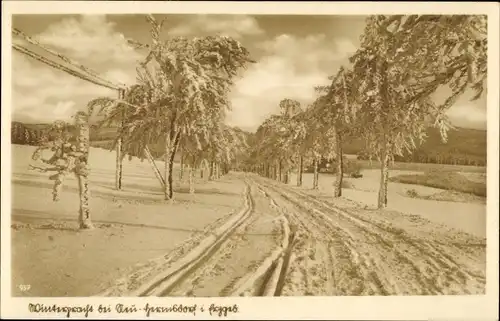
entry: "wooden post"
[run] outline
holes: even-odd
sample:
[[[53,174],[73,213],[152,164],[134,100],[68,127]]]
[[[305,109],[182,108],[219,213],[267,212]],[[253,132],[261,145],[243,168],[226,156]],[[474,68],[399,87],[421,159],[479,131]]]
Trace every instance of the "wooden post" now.
[[[94,227],[91,221],[90,208],[89,204],[90,198],[90,192],[88,180],[89,170],[88,161],[89,163],[90,131],[88,121],[89,116],[81,112],[78,112],[75,118],[75,122],[77,130],[77,140],[76,151],[78,156],[75,160],[75,169],[74,169],[78,183],[80,204],[78,221],[81,229],[91,229]]]
[[[115,180],[115,187],[117,190],[121,190],[122,186],[122,171],[123,167],[122,146],[122,136],[121,138],[124,122],[123,124],[124,118],[123,120],[124,115],[122,111],[122,117],[120,127],[118,130],[118,135],[119,135],[116,146],[116,157]],[[124,90],[120,89],[118,92],[118,99],[122,100],[123,98],[124,100]]]

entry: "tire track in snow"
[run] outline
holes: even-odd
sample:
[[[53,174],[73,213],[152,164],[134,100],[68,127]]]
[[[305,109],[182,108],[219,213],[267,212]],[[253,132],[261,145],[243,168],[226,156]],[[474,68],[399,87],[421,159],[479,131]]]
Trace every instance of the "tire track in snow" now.
[[[286,292],[290,295],[345,295],[360,292],[366,282],[358,271],[363,268],[358,259],[360,255],[352,245],[353,241],[350,235],[341,236],[326,225],[323,220],[314,219],[314,217],[303,215],[303,206],[290,201],[280,190],[259,180],[259,185],[264,186],[266,190],[271,191],[266,193],[273,203],[278,203],[278,198],[282,210],[288,213],[290,220],[296,223],[302,232],[301,246],[297,245],[294,250],[295,262],[288,279]],[[335,263],[332,265],[325,264],[325,261]]]
[[[217,253],[203,262],[202,266],[184,280],[170,289],[170,295],[177,296],[236,296],[244,294],[257,295],[279,295],[280,276],[285,267],[287,255],[285,253],[288,247],[280,238],[291,234],[287,232],[288,224],[285,218],[265,210],[258,195],[253,195],[254,205],[252,218],[234,231],[232,236],[222,245]],[[249,185],[251,196],[256,192],[250,183]],[[273,230],[268,234],[263,230],[271,228]],[[274,223],[281,221],[281,225],[273,227]],[[253,237],[253,233],[265,233]],[[253,248],[257,246],[257,251]]]
[[[236,214],[232,214],[225,220],[218,220],[219,225],[213,223],[210,229],[200,237],[188,240],[176,250],[173,251],[175,259],[167,260],[167,263],[157,264],[162,258],[157,259],[147,263],[138,268],[134,272],[119,280],[111,287],[99,294],[98,296],[159,296],[167,294],[170,290],[187,277],[203,263],[207,259],[215,254],[219,248],[235,230],[250,218],[254,208],[253,200],[250,193],[250,186],[246,182],[245,200],[245,204],[242,210]]]
[[[405,230],[382,226],[361,216],[354,211],[341,209],[333,205],[323,204],[326,208],[340,214],[356,223],[360,226],[368,233],[375,235],[384,245],[389,246],[395,243],[408,245],[417,250],[415,257],[425,258],[425,262],[434,268],[434,277],[431,271],[422,266],[417,265],[407,257],[401,254],[401,251],[396,251],[400,259],[413,266],[426,280],[426,284],[436,293],[441,293],[446,292],[446,287],[451,286],[450,282],[462,285],[462,291],[468,294],[470,292],[468,288],[463,288],[469,280],[477,283],[472,285],[480,292],[484,289],[485,283],[485,277],[475,272],[470,272],[466,266],[457,263],[446,251],[457,252],[458,248],[452,242],[448,249],[438,249],[444,246],[442,242],[434,242],[427,240],[420,240],[410,236]],[[390,240],[384,239],[382,235],[389,236]],[[450,289],[451,292],[457,292],[457,289]],[[370,228],[375,227],[375,232]],[[445,238],[450,241],[455,239]],[[450,273],[443,273],[445,271]]]
[[[298,202],[306,205],[310,203],[316,213],[330,219],[334,218],[338,222],[337,225],[367,239],[376,240],[378,244],[377,249],[387,255],[384,259],[390,259],[397,263],[409,266],[406,270],[399,269],[397,270],[407,274],[404,280],[397,280],[389,274],[395,273],[396,267],[389,264],[389,270],[378,269],[379,274],[385,275],[385,281],[379,280],[389,288],[391,294],[446,294],[484,293],[485,279],[481,272],[471,271],[469,267],[458,263],[446,251],[453,253],[459,249],[454,245],[455,239],[449,237],[449,245],[445,247],[442,242],[435,242],[431,239],[412,238],[404,229],[393,229],[390,225],[382,226],[368,219],[368,216],[351,209],[342,209],[316,199],[309,195],[301,193],[290,188],[285,189],[298,197]],[[378,260],[369,259],[364,261],[376,266],[387,266],[383,260],[384,256],[380,256]],[[413,285],[409,282],[412,275],[414,281]],[[377,278],[372,276],[373,281],[377,282]]]
[[[199,245],[203,240],[213,234],[213,231],[217,229],[217,227],[222,225],[233,217],[236,213],[232,212],[214,221],[204,228],[203,231],[194,233],[177,247],[167,254],[157,258],[149,260],[147,262],[137,264],[130,268],[128,273],[116,281],[109,287],[97,295],[98,297],[107,296],[119,296],[126,295],[137,288],[162,271],[169,268],[173,264]]]

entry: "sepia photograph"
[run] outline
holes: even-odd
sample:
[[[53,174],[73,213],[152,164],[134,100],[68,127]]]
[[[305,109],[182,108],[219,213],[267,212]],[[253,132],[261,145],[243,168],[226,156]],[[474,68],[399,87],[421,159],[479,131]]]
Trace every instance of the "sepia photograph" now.
[[[9,278],[7,295],[15,299],[29,299],[29,312],[70,314],[67,310],[37,303],[36,298],[158,298],[327,297],[486,296],[489,264],[499,259],[486,254],[490,246],[498,247],[498,187],[490,192],[489,178],[498,183],[498,159],[488,151],[498,154],[498,120],[487,113],[498,108],[498,83],[494,84],[496,105],[488,105],[489,76],[498,81],[498,70],[487,70],[491,59],[498,61],[489,48],[490,15],[485,14],[433,14],[305,13],[194,13],[144,12],[144,8],[133,13],[13,13],[8,24],[2,23],[11,40],[2,40],[3,52],[10,52],[10,78],[4,88],[12,90],[7,105],[2,92],[2,174],[8,157],[11,175],[2,175],[2,203],[5,189],[9,189],[9,208],[2,207],[2,233],[8,230],[9,253],[6,258],[2,235],[2,290]],[[210,316],[237,317],[237,305],[205,306]],[[144,313],[169,312],[167,308],[154,308],[148,305]],[[186,303],[178,312],[191,312],[192,305]],[[493,212],[496,221],[488,221],[488,205]],[[495,239],[489,240],[489,228],[496,230]],[[112,304],[112,312],[129,312]],[[498,29],[493,46],[498,50]]]

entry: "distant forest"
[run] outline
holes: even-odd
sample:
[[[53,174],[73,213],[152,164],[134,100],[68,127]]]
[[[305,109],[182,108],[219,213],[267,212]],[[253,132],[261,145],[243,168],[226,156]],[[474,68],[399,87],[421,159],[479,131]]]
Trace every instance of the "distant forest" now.
[[[486,166],[487,158],[487,134],[486,130],[482,130],[462,128],[453,129],[448,132],[448,138],[446,143],[442,142],[440,134],[438,129],[432,127],[427,130],[427,138],[413,153],[402,156],[395,156],[395,161],[400,162],[425,163],[460,165]],[[364,147],[364,143],[359,140],[353,139],[350,143],[346,143],[343,150],[347,154],[353,154],[358,155],[358,159],[369,159],[363,151]]]
[[[451,130],[448,134],[448,140],[445,144],[441,141],[439,131],[434,128],[429,128],[427,140],[411,154],[402,157],[396,156],[394,161],[405,162],[463,165],[486,166],[487,136],[485,130],[458,128]],[[41,139],[48,129],[49,125],[43,124],[27,124],[19,122],[12,122],[11,131],[11,140],[12,144],[26,145],[38,145]],[[116,128],[101,128],[91,127],[90,137],[92,146],[96,147],[109,148],[112,144],[115,138],[116,132]],[[344,154],[358,155],[358,159],[368,159],[364,149],[364,143],[359,139],[354,138],[344,143]],[[161,153],[152,146],[151,148],[154,155],[159,157]],[[249,132],[247,136],[253,136]]]

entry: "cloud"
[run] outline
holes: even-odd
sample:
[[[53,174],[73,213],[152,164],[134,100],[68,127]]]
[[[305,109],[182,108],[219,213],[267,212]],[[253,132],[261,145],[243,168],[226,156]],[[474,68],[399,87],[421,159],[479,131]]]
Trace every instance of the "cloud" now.
[[[59,102],[58,102],[53,111],[53,115],[58,119],[66,119],[74,115],[73,112],[75,106],[75,102],[73,101],[61,101]]]
[[[17,52],[13,52],[13,115],[16,120],[35,122],[49,122],[55,120],[69,120],[77,110],[84,110],[91,99],[102,96],[117,96],[116,91],[101,87],[72,76],[62,71],[57,70],[33,60]],[[116,83],[133,84],[135,80],[135,70],[136,62],[141,56],[132,49],[128,47],[122,34],[116,32],[114,24],[107,21],[105,16],[82,16],[78,18],[66,18],[51,25],[39,34],[32,36],[47,46],[99,72],[104,78]]]
[[[55,24],[51,25],[37,37],[42,43],[52,46],[61,51],[69,53],[74,58],[78,60],[83,59],[94,65],[100,65],[108,63],[124,64],[129,63],[135,63],[142,56],[128,45],[123,34],[115,31],[115,24],[106,20],[106,15],[82,15],[78,18],[67,18]]]
[[[452,123],[456,126],[462,127],[482,129],[486,128],[487,118],[487,113],[486,108],[482,108],[481,106],[470,104],[460,105],[462,104],[458,104],[453,106],[447,111],[447,115]]]
[[[47,66],[32,62],[25,57],[15,53],[13,57],[13,113],[16,120],[32,122],[50,122],[54,120],[70,120],[70,117],[78,110],[84,110],[88,101],[93,98],[100,96],[108,96],[116,95],[114,91],[109,89],[97,86],[71,76],[61,71],[54,70]]]
[[[472,90],[468,88],[458,99],[453,106],[452,106],[447,110],[446,114],[453,125],[460,127],[480,129],[485,129],[487,120],[487,110],[486,91],[478,100],[472,100],[476,93]],[[453,93],[451,88],[448,86],[441,86],[432,96],[433,100],[438,104],[443,104],[448,97]]]
[[[284,98],[296,99],[304,105],[312,102],[316,96],[314,86],[328,84],[328,77],[336,72],[340,66],[355,49],[354,45],[347,39],[329,39],[324,35],[311,35],[304,37],[298,37],[282,34],[269,41],[262,42],[258,47],[265,52],[263,58],[244,72],[242,78],[237,80],[231,94],[233,109],[227,119],[229,124],[253,131],[268,116],[279,111],[278,103]]]
[[[238,39],[244,36],[254,36],[263,34],[264,32],[259,26],[256,20],[252,17],[245,15],[196,15],[194,18],[173,28],[168,31],[170,35],[177,36],[198,36],[204,34],[217,34],[229,36]]]

